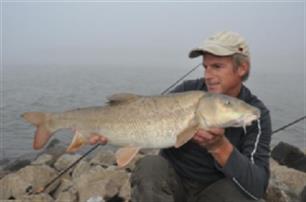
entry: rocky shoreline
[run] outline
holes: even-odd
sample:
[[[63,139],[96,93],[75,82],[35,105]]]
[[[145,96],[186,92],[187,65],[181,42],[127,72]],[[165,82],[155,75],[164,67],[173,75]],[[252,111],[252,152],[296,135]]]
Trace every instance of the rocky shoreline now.
[[[13,162],[3,162],[0,172],[0,201],[23,201],[60,202],[64,201],[75,202],[128,202],[131,200],[129,178],[137,160],[148,154],[156,154],[158,151],[151,151],[140,154],[128,166],[123,169],[116,168],[114,153],[112,150],[106,150],[102,147],[97,148],[97,151],[83,159],[74,167],[64,174],[41,193],[36,193],[43,189],[46,185],[81,156],[80,154],[68,154],[64,152],[65,148],[58,140],[54,139],[44,151],[38,155],[31,155],[17,160]],[[306,202],[306,179],[305,166],[305,154],[293,147],[284,143],[281,143],[273,149],[272,156],[276,161],[271,158],[271,177],[268,190],[265,198],[267,202]]]

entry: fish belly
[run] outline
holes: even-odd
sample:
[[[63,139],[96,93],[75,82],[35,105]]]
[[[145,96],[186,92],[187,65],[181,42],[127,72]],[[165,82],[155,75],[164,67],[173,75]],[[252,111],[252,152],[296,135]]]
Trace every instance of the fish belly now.
[[[99,133],[102,134],[108,138],[108,142],[115,145],[124,146],[128,145],[131,146],[136,146],[142,148],[165,148],[170,147],[175,145],[178,135],[184,130],[189,127],[190,121],[193,117],[193,113],[187,112],[189,113],[180,114],[180,116],[170,116],[157,119],[152,117],[149,119],[136,120],[131,117],[123,122],[118,122],[115,124],[107,124],[99,130]]]
[[[159,139],[153,131],[145,133],[139,134],[136,133],[132,134],[123,133],[119,134],[120,133],[114,134],[110,134],[106,135],[108,139],[108,143],[118,146],[133,146],[141,148],[156,148],[154,149],[165,148],[170,147],[175,145],[176,139],[176,135],[174,134],[170,134]]]

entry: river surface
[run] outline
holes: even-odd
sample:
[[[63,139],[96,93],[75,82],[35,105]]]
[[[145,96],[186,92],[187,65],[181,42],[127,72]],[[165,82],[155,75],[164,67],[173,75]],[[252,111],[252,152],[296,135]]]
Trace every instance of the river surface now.
[[[16,67],[4,68],[2,73],[3,78],[1,92],[1,144],[0,159],[12,159],[27,153],[33,153],[32,144],[34,132],[34,127],[25,122],[20,118],[20,114],[27,111],[60,111],[81,107],[102,105],[106,102],[106,97],[114,93],[125,92],[148,95],[159,94],[190,69],[181,69],[158,67],[142,68],[144,67],[120,67],[116,66],[98,67],[70,67],[42,66],[40,67]],[[266,105],[271,110],[272,126],[274,130],[304,115],[305,113],[305,73],[301,72],[296,73],[282,73],[252,72],[250,79],[245,83]],[[304,120],[272,136],[272,146],[282,141],[295,145],[305,151],[306,145],[305,119]],[[68,145],[72,137],[72,133],[67,130],[63,130],[55,136]],[[202,69],[200,68],[186,78],[191,79],[202,77]]]

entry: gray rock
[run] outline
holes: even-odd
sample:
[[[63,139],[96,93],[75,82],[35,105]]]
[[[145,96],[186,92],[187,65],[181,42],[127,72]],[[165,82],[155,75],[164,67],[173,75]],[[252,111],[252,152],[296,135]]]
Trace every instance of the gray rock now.
[[[88,161],[83,161],[83,160],[79,162],[75,167],[72,173],[72,178],[76,178],[83,174],[84,172],[88,172],[88,171],[90,168],[90,163],[86,162]]]
[[[26,167],[19,170],[18,172],[7,175],[0,180],[0,199],[8,199],[12,197],[18,199],[29,192],[30,192],[42,189],[47,183],[57,175],[56,171],[50,167],[45,165],[41,166],[35,166],[31,165]],[[50,186],[46,192],[49,193],[55,189],[58,184],[58,182]]]
[[[105,200],[100,196],[94,196],[90,198],[85,202],[105,202]]]
[[[21,198],[21,201],[24,202],[53,202],[54,200],[51,196],[45,193],[43,193],[41,194],[25,195]]]
[[[100,196],[105,199],[113,197],[118,194],[121,188],[124,183],[128,178],[128,174],[123,170],[106,170],[100,166],[95,166],[87,172],[82,174],[78,177],[73,179],[73,183],[75,187],[78,192],[80,201],[85,201],[94,196]]]
[[[54,163],[53,156],[49,154],[44,154],[40,155],[30,164],[35,165],[41,165],[45,164],[50,166]]]
[[[288,167],[279,165],[278,163],[273,160],[271,160],[271,175],[267,196],[268,201],[274,201],[275,197],[279,197],[277,201],[281,201],[296,202],[300,201],[302,191],[306,184],[306,173],[289,168]]]
[[[128,178],[123,184],[121,188],[119,193],[119,197],[123,198],[125,202],[131,201],[131,188],[130,183]]]
[[[78,188],[79,198],[80,201],[85,201],[89,200],[92,196],[100,196],[103,198],[111,198],[115,196],[119,192],[120,188],[113,180],[103,179],[105,180],[98,180],[90,183],[85,187],[86,186],[80,187]]]
[[[58,197],[56,198],[55,202],[65,202],[63,201],[72,202],[78,202],[78,198],[77,191],[75,189],[71,188],[67,190],[59,193]]]
[[[280,188],[280,187],[285,186],[278,182],[273,181],[275,180],[270,180],[270,184],[269,184],[265,198],[266,202],[291,202],[291,200],[290,198],[285,191]]]
[[[119,168],[115,165],[111,166],[108,167],[104,169],[106,170],[117,170]]]
[[[62,178],[59,186],[52,195],[55,199],[59,198],[59,196],[62,192],[66,192],[70,190],[69,189],[73,187],[72,181],[64,178]]]
[[[41,156],[48,154],[52,156],[52,161],[44,162],[49,165],[53,164],[56,159],[62,154],[64,153],[66,149],[64,144],[63,144],[57,139],[53,139],[43,152],[37,153],[39,152],[35,152],[24,154],[15,159],[12,160],[6,159],[1,160],[0,163],[1,171],[0,175],[1,177],[1,173],[8,173],[16,171],[29,165],[35,161],[39,158],[43,158]],[[39,164],[42,162],[36,162],[33,164]],[[41,159],[38,160],[41,161]]]
[[[116,161],[115,159],[114,152],[110,151],[111,150],[106,151],[101,148],[96,152],[96,155],[90,160],[90,164],[94,166],[95,165],[100,165],[104,167],[108,167],[114,165]]]
[[[302,193],[301,194],[301,202],[306,202],[306,185],[303,189]]]
[[[284,165],[288,167],[296,169],[301,171],[306,172],[306,155],[298,148],[292,145],[282,142],[279,143],[279,144],[275,146],[271,153],[272,158],[277,161],[280,165]]]
[[[5,170],[0,170],[0,179],[2,179],[2,178],[10,173],[11,173],[11,171]]]
[[[36,159],[37,155],[36,153],[27,153],[29,154],[25,154],[15,159],[10,161],[4,166],[3,166],[2,170],[12,172],[18,171],[18,170],[27,166],[30,165],[33,160]]]
[[[81,157],[81,156],[77,154],[71,155],[73,154],[64,154],[58,158],[54,165],[55,168],[59,171],[61,171],[67,168],[73,163]]]

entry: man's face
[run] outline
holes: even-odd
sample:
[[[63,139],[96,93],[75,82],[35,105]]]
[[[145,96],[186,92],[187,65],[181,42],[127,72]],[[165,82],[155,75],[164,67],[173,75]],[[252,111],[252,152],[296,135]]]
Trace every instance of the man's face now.
[[[239,94],[242,82],[242,76],[244,73],[239,69],[235,69],[231,56],[216,56],[211,54],[205,53],[203,56],[204,76],[205,82],[207,86],[209,92],[220,93],[236,97]]]

